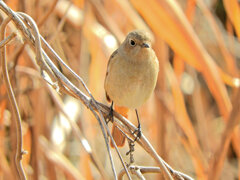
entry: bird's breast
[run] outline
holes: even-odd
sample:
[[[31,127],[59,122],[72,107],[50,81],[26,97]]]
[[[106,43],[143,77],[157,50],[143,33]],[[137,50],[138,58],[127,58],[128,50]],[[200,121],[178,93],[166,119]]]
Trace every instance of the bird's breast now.
[[[142,105],[149,97],[153,91],[155,87],[157,78],[158,70],[158,63],[155,59],[153,60],[149,59],[144,61],[129,61],[122,58],[118,58],[117,60],[112,63],[108,73],[108,77],[106,79],[105,85],[105,89],[110,98],[119,106],[124,106],[130,108],[136,108]]]

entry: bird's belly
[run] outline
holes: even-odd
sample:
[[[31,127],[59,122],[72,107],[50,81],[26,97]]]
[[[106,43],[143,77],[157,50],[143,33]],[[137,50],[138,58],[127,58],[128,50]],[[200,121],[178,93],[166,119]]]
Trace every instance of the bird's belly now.
[[[108,84],[106,89],[108,96],[109,94],[110,99],[112,99],[116,105],[120,106],[124,106],[130,108],[137,108],[143,104],[149,97],[153,91],[155,87],[157,76],[157,72],[155,68],[159,68],[152,65],[148,65],[150,66],[127,66],[120,68],[119,67],[115,69],[116,68],[111,69],[115,71],[110,72],[107,82]]]
[[[115,92],[120,94],[116,94],[116,98],[114,101],[117,105],[122,106],[124,106],[130,108],[137,108],[143,104],[149,97],[151,94],[153,90],[153,88],[146,83],[142,82],[127,81],[117,88],[123,92],[117,91]]]

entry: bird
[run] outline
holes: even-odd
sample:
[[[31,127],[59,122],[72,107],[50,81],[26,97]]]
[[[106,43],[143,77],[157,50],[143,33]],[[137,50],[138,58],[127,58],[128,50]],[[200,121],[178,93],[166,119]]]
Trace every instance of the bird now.
[[[138,123],[138,130],[137,137],[141,137],[141,126],[138,114],[137,109],[144,104],[154,91],[156,85],[159,69],[159,63],[156,55],[154,51],[151,46],[151,37],[146,31],[142,30],[136,30],[129,32],[124,41],[120,44],[119,48],[114,51],[110,57],[108,62],[106,76],[105,75],[104,87],[107,101],[112,102],[111,107],[112,112],[114,103],[115,112],[116,111],[121,114],[127,118],[127,114],[130,109],[135,109],[137,117]],[[122,132],[118,129],[116,125],[113,120],[112,136],[115,142],[118,147],[123,146],[125,141],[125,137]],[[112,147],[114,145],[111,143]]]

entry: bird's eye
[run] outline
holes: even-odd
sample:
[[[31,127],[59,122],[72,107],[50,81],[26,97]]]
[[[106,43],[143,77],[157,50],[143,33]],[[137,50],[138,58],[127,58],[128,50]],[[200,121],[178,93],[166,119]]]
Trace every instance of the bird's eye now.
[[[135,46],[136,44],[134,40],[130,40],[130,44],[131,46]]]

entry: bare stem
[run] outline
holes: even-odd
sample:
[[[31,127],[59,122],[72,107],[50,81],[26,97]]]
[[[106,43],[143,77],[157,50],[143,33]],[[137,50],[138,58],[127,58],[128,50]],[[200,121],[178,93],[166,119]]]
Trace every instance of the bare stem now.
[[[6,49],[5,44],[1,49],[0,51],[1,55],[1,60],[3,76],[4,80],[7,90],[7,92],[10,102],[13,112],[16,126],[17,146],[15,157],[15,164],[17,171],[17,172],[19,179],[23,180],[27,179],[26,178],[22,165],[21,160],[22,162],[22,156],[24,153],[22,146],[22,141],[23,143],[22,136],[21,117],[15,97],[11,84],[8,73],[8,70],[6,60]],[[11,19],[11,17],[9,17],[5,19],[1,25],[0,30],[0,40],[3,41],[5,37],[5,30],[6,26],[9,22]]]

